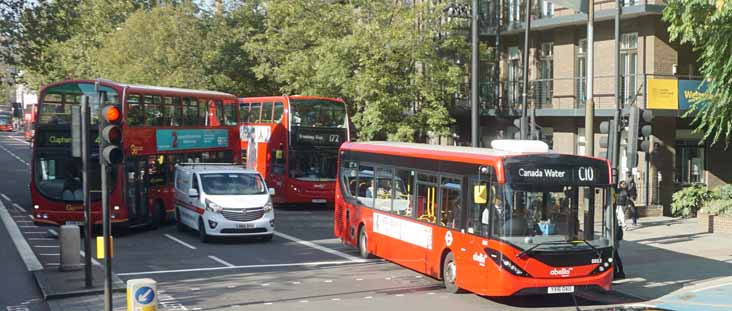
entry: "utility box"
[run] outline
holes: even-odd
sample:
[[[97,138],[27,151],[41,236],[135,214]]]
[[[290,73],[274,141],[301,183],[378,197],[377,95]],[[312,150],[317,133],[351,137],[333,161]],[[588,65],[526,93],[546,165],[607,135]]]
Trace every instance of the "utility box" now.
[[[132,279],[127,281],[127,311],[157,311],[158,302],[157,287],[155,280],[148,278],[142,279]]]
[[[71,271],[80,270],[82,267],[81,263],[80,244],[80,228],[76,225],[61,225],[59,234],[60,246],[60,262],[59,269],[62,271]]]

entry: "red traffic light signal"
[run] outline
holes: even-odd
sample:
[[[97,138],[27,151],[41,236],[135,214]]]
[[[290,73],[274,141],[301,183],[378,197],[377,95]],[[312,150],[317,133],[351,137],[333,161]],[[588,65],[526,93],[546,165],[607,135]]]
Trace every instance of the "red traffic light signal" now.
[[[101,115],[101,145],[100,147],[102,160],[107,164],[111,165],[121,163],[123,158],[123,154],[121,146],[122,138],[122,129],[119,124],[121,120],[121,110],[119,106],[110,104],[102,108]]]

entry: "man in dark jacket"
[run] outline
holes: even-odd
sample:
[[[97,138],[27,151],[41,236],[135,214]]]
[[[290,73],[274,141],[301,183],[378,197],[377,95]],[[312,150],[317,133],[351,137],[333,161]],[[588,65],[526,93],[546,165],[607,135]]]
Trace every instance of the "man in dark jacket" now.
[[[627,207],[634,226],[637,226],[638,211],[635,203],[637,196],[637,187],[633,177],[630,173],[628,176],[627,189]]]
[[[628,195],[626,183],[625,181],[620,181],[617,194],[616,201],[616,212],[619,225],[624,229],[626,228],[625,217],[625,209],[628,205]]]

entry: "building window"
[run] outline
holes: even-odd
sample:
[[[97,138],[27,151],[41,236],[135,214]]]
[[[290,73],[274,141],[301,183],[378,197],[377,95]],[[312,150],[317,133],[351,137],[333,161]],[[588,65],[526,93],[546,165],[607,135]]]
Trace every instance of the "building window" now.
[[[637,50],[638,34],[636,33],[621,34],[621,47],[620,64],[622,72],[621,79],[621,91],[623,103],[631,103],[636,99],[638,90],[637,89],[637,66],[638,52]]]
[[[519,85],[521,78],[520,59],[520,55],[518,47],[508,47],[508,79],[506,88],[507,92],[508,106],[514,108],[512,107],[520,102],[520,85]]]
[[[521,14],[521,1],[519,0],[508,0],[509,9],[508,7],[509,14],[508,18],[509,22],[518,22],[522,19],[520,18]]]
[[[676,141],[676,158],[675,177],[677,183],[684,184],[703,183],[704,181],[703,173],[705,168],[705,148],[703,145],[699,145],[698,141]]]
[[[541,12],[541,16],[542,18],[549,17],[553,17],[554,15],[554,9],[553,0],[541,0],[540,3]]]
[[[577,135],[577,142],[576,155],[585,155],[585,142],[586,144],[585,135],[585,129],[583,128],[578,128]]]
[[[553,95],[553,42],[541,43],[539,54],[539,79],[535,85],[536,89],[535,91],[537,103],[542,106],[551,104],[551,102]]]
[[[583,106],[586,100],[586,86],[587,70],[586,66],[587,64],[586,60],[587,52],[587,39],[580,39],[577,46],[576,61],[576,73],[575,77],[576,97],[576,101],[578,106]]]

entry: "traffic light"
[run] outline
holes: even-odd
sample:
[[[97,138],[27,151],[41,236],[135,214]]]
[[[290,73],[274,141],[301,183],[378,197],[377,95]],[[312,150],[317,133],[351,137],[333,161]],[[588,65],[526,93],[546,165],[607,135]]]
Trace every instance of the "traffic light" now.
[[[629,115],[627,155],[628,163],[628,167],[632,168],[637,166],[638,160],[637,152],[640,151],[649,152],[651,144],[652,127],[651,123],[653,116],[650,110],[642,110],[635,106],[631,106]]]
[[[612,155],[614,154],[616,146],[615,142],[618,133],[617,126],[615,120],[611,120],[605,121],[600,122],[600,134],[607,134],[600,138],[599,144],[601,148],[605,148],[607,150],[600,153],[600,157],[607,159],[612,161]]]
[[[120,106],[113,104],[106,104],[101,111],[102,115],[100,119],[101,136],[100,153],[102,161],[108,165],[113,165],[121,163],[123,156],[121,144],[122,140],[122,136],[121,119],[122,115]]]

